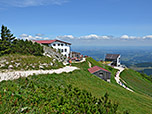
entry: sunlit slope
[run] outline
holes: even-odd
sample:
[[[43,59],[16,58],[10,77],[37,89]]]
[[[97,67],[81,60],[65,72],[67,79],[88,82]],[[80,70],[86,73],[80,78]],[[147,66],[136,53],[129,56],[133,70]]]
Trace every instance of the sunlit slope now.
[[[127,87],[128,86],[133,90],[138,93],[148,95],[152,97],[152,82],[143,77],[141,74],[135,71],[130,69],[126,69],[125,71],[121,73],[120,77],[127,83]]]
[[[152,106],[152,97],[142,94],[135,92],[134,93],[127,90],[112,82],[113,83],[108,83],[93,75],[88,72],[88,68],[89,68],[88,64],[88,60],[92,65],[96,65],[100,66],[101,64],[91,58],[87,58],[86,62],[78,64],[73,64],[73,65],[78,67],[81,69],[70,73],[54,74],[48,75],[50,74],[42,75],[36,75],[28,77],[28,79],[32,84],[32,86],[37,85],[43,89],[45,89],[45,86],[51,87],[49,86],[57,87],[59,86],[63,87],[70,84],[74,87],[78,87],[78,88],[87,90],[87,91],[92,93],[92,95],[99,98],[103,96],[106,92],[108,92],[110,96],[109,96],[111,100],[119,103],[118,112],[118,113],[122,113],[127,110],[132,114],[151,114],[152,112],[151,108]],[[26,80],[22,81],[22,78],[17,80],[11,81],[5,81],[0,83],[1,85],[0,90],[1,88],[2,91],[3,87],[7,90],[7,89],[11,89],[16,92],[19,90],[15,89],[16,87],[19,88],[23,87],[24,83],[26,83]],[[114,74],[116,70],[107,66],[104,67],[113,73],[111,74],[114,75],[116,74]],[[14,87],[11,86],[14,85]]]

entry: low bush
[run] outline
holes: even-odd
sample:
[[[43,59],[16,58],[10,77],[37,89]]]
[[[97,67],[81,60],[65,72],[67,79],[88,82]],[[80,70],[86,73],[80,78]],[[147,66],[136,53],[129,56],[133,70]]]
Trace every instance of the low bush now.
[[[29,78],[20,78],[17,82],[19,83],[15,83],[9,82],[9,86],[4,86],[0,87],[0,113],[51,113],[57,113],[64,114],[68,113],[79,114],[81,113],[86,114],[90,114],[94,113],[99,114],[116,114],[117,112],[118,104],[116,103],[112,103],[108,98],[109,95],[106,93],[103,97],[99,98],[92,96],[92,94],[84,90],[80,90],[80,89],[76,87],[74,89],[71,85],[65,86],[61,85],[56,87],[48,84],[42,84],[36,85],[33,81],[28,79]],[[6,83],[8,82],[4,82],[2,83]]]

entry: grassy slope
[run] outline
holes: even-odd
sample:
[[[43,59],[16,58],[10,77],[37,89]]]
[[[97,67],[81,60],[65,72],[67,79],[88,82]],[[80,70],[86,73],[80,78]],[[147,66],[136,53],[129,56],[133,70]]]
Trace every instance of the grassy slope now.
[[[116,73],[118,70],[106,65],[101,62],[98,62],[92,58],[88,57],[90,58],[87,58],[87,62],[88,61],[91,63],[92,67],[95,66],[99,66],[111,72],[111,83],[115,84],[115,85],[119,86],[119,84],[117,84],[114,78]],[[80,67],[79,65],[78,67]]]
[[[57,61],[53,62],[52,58],[51,58],[44,56],[39,56],[27,55],[11,54],[9,55],[7,55],[0,57],[0,64],[4,64],[4,66],[2,67],[0,67],[0,69],[8,69],[8,66],[11,65],[14,67],[11,69],[16,70],[37,70],[41,68],[40,67],[40,66],[44,67],[40,69],[44,69],[53,69],[51,68],[55,69],[58,68],[63,67],[63,64],[58,62]],[[51,67],[50,63],[54,63],[53,64]],[[16,65],[19,64],[18,66]]]
[[[113,70],[108,70],[112,68],[105,66],[104,66],[106,70],[112,71],[112,84],[106,83],[108,82],[103,81],[96,77],[88,73],[87,70],[88,67],[87,64],[83,63],[83,64],[80,65],[80,64],[76,66],[83,68],[83,72],[79,74],[78,75],[83,74],[83,77],[86,78],[77,84],[73,84],[79,86],[80,88],[85,89],[89,91],[94,95],[98,97],[100,97],[100,95],[102,95],[106,92],[108,92],[110,95],[111,99],[115,100],[115,101],[120,103],[120,107],[119,107],[122,112],[125,109],[127,109],[131,111],[131,113],[142,113],[140,114],[147,113],[152,113],[151,106],[152,108],[152,98],[148,96],[137,94],[139,93],[133,93],[126,90],[118,85],[114,80],[114,74],[117,70],[112,69]],[[91,58],[88,58],[89,62],[91,62],[93,66],[96,65],[100,66],[101,64],[97,62]],[[78,74],[76,72],[75,74],[76,76]],[[80,79],[74,79],[77,80],[82,80]],[[85,82],[85,84],[82,83]],[[88,87],[85,87],[86,86]]]
[[[123,72],[122,72],[120,77],[126,82],[127,82],[127,85],[136,92],[143,94],[144,94],[148,95],[152,97],[152,83],[148,80],[142,77],[141,74],[133,70],[129,69],[127,70],[126,70]]]
[[[133,93],[129,91],[128,91],[121,87],[117,85],[112,83],[110,84],[89,73],[87,69],[89,68],[88,66],[88,62],[83,62],[85,63],[77,64],[73,64],[78,67],[82,69],[80,70],[78,70],[67,74],[67,73],[47,75],[44,75],[32,76],[28,78],[34,83],[37,84],[42,85],[42,87],[47,84],[47,85],[51,85],[55,86],[72,84],[75,87],[79,87],[80,89],[84,89],[91,93],[95,96],[100,98],[102,96],[107,92],[110,94],[110,99],[113,99],[111,100],[119,103],[119,109],[118,107],[119,112],[126,110],[129,110],[131,114],[148,114],[152,113],[151,106],[152,108],[152,99],[151,97],[142,95],[137,93]],[[3,87],[7,88],[11,88],[11,83],[14,83],[15,87],[19,87],[22,85],[19,80],[13,80],[15,81],[1,82],[1,90]],[[90,58],[87,59],[94,65],[96,65],[100,66],[100,64],[92,59]]]

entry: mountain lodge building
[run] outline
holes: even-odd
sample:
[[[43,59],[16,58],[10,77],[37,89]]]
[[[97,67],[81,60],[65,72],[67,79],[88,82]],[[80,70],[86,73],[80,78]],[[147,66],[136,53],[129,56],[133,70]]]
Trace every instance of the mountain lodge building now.
[[[61,54],[65,55],[67,57],[71,56],[70,55],[71,49],[70,45],[72,44],[70,43],[59,40],[33,40],[36,42],[41,44],[46,45],[50,47],[52,47],[57,50],[60,50]]]
[[[120,62],[120,56],[121,58],[120,54],[106,54],[105,61],[107,61],[111,62],[110,65],[113,66],[120,66],[121,65]]]

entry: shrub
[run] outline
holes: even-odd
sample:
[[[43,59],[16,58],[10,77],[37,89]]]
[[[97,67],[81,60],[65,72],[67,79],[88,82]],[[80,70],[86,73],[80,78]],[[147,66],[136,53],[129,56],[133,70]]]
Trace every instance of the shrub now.
[[[112,114],[116,114],[117,112],[118,104],[116,103],[112,103],[110,99],[109,101],[108,95],[109,96],[107,92],[102,98],[96,98],[92,96],[92,94],[84,90],[80,90],[79,88],[74,88],[70,85],[66,86],[67,87],[59,86],[57,87],[49,86],[49,84],[45,84],[42,86],[36,85],[33,81],[26,78],[22,79],[21,77],[20,82],[21,86],[19,88],[16,84],[12,83],[11,82],[11,87],[7,88],[0,88],[0,92],[1,96],[0,95],[0,100],[1,106],[0,104],[1,112],[4,113],[8,113],[6,112],[13,113],[34,113],[38,112],[45,113],[61,113],[59,114],[68,113],[73,113],[78,114],[76,113],[81,113],[86,114],[84,113],[90,114],[95,113]],[[7,107],[7,108],[4,107],[8,106]]]

